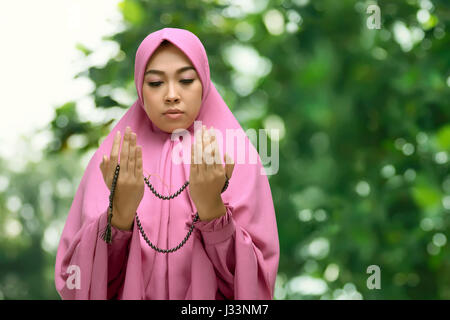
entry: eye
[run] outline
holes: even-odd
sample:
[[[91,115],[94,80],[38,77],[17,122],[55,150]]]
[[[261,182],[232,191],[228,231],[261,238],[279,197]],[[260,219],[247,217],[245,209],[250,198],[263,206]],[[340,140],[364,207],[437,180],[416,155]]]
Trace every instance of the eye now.
[[[158,81],[160,82],[151,82],[147,83],[149,84],[149,86],[153,87],[157,87],[163,82]]]
[[[156,82],[149,82],[148,85],[152,87],[158,87],[160,86],[162,82],[160,81]],[[195,80],[193,79],[184,79],[179,81],[184,84],[189,84],[193,82]]]
[[[184,79],[179,81],[182,82],[184,84],[189,84],[193,82],[195,80],[193,79]]]

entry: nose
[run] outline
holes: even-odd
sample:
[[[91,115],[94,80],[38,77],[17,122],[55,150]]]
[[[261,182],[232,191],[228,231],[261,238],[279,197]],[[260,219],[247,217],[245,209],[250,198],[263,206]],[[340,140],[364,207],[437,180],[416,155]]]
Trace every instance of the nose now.
[[[179,95],[178,94],[175,89],[175,85],[170,83],[169,84],[169,88],[167,94],[165,98],[166,103],[178,103],[180,99]]]

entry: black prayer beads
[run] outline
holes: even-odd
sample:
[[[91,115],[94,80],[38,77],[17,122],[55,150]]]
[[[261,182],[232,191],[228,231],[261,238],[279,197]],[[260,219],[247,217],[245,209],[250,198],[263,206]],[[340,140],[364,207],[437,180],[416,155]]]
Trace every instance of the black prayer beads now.
[[[175,247],[171,249],[162,249],[152,244],[145,233],[142,226],[137,213],[135,218],[139,230],[141,235],[150,247],[156,251],[162,253],[170,253],[175,251],[179,249],[186,243],[195,227],[194,223],[198,221],[199,218],[198,211],[193,218],[193,222],[186,236],[180,244]],[[102,238],[105,242],[109,244],[112,242],[111,231],[111,224],[113,208],[113,204],[114,192],[116,184],[120,169],[120,165],[117,164],[115,171],[110,194],[109,199],[109,212],[108,216],[107,225],[105,229],[102,234]],[[148,179],[144,176],[144,181],[155,196],[163,200],[169,200],[174,198],[180,194],[189,184],[189,181],[186,181],[180,189],[175,193],[169,196],[164,196],[158,193],[150,183]],[[226,181],[224,186],[221,192],[222,193],[226,190],[229,184],[229,180],[227,176]]]

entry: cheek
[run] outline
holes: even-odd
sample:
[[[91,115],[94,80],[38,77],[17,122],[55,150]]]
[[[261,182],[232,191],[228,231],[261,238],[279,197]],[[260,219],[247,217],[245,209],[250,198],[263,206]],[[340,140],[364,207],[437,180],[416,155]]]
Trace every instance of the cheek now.
[[[148,88],[145,88],[142,93],[145,106],[148,108],[153,107],[151,108],[153,111],[155,104],[156,106],[157,97],[155,93],[151,92],[150,91]]]
[[[193,89],[189,97],[191,103],[192,103],[198,108],[199,108],[201,103],[202,97],[202,88],[201,83],[194,88]]]
[[[144,89],[143,91],[144,109],[146,113],[149,118],[153,123],[156,119],[156,115],[157,111],[156,109],[156,105],[154,101],[155,97]]]
[[[149,101],[151,101],[153,96],[155,96],[150,93],[150,92],[149,88],[146,86],[145,85],[142,92],[144,100]]]

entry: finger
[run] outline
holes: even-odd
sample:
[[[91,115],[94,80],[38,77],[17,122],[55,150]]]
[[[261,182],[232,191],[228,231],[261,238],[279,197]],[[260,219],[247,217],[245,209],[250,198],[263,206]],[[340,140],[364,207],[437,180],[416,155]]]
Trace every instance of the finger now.
[[[107,157],[106,155],[103,155],[102,160],[100,163],[100,168],[105,168],[105,166],[107,163],[108,158]]]
[[[105,162],[105,155],[103,155],[102,160],[100,163],[99,167],[102,168]]]
[[[128,169],[128,159],[129,153],[130,135],[131,129],[128,125],[126,128],[126,130],[124,136],[124,141],[123,139],[122,147],[120,155],[120,160],[121,170],[127,171]]]
[[[206,172],[208,168],[207,161],[206,161],[208,156],[209,156],[207,148],[208,146],[208,141],[207,132],[206,126],[203,126],[202,129],[202,170],[204,170],[204,172]]]
[[[105,158],[105,157],[104,155],[102,158],[102,162],[101,160],[99,167],[103,175],[104,172]]]
[[[225,167],[226,177],[227,175],[228,179],[231,179],[232,173],[233,173],[235,164],[232,158],[228,156],[229,155],[225,153],[224,159],[225,161]]]
[[[215,154],[214,143],[211,135],[209,131],[208,132],[208,147],[210,151],[211,159],[211,164],[210,164],[213,169],[215,166]]]
[[[130,137],[129,159],[128,164],[128,171],[132,174],[134,175],[135,171],[136,153],[135,148],[136,150],[136,134],[133,132],[131,132]]]
[[[104,155],[103,168],[104,174],[107,175],[108,173],[108,171],[107,171],[109,167],[110,163],[110,161],[106,155]]]
[[[143,175],[143,169],[142,150],[142,146],[137,146],[136,149],[136,158],[135,173],[135,177],[137,178],[141,178]]]
[[[109,164],[108,157],[105,155],[104,154],[102,160],[100,164],[100,168],[102,175],[104,181],[107,186],[109,187],[108,177],[109,173],[108,168],[109,168]]]
[[[117,167],[119,151],[121,138],[121,134],[120,131],[117,131],[115,136],[114,137],[113,145],[111,151],[109,160],[107,165],[106,168],[108,172],[115,170],[116,165]]]
[[[207,131],[208,141],[208,147],[210,158],[210,164],[209,164],[211,169],[220,169],[217,164],[219,163],[217,159],[219,158],[220,160],[220,154],[218,151],[217,144],[214,136],[212,131],[212,127]]]
[[[209,131],[206,127],[204,131],[203,142],[203,149],[204,153],[203,154],[203,158],[205,162],[206,168],[209,169],[212,163],[211,158],[211,154],[212,150],[211,149]]]
[[[212,128],[211,131],[211,141],[213,150],[214,158],[214,163],[215,169],[219,169],[223,168],[220,151],[219,152],[219,147],[217,141],[214,128]]]
[[[196,133],[195,150],[195,158],[199,174],[204,171],[203,154],[203,141],[202,143],[203,137],[203,127]]]
[[[196,173],[198,173],[198,165],[195,160],[195,143],[192,143],[191,146],[191,163],[190,168],[191,172]]]

